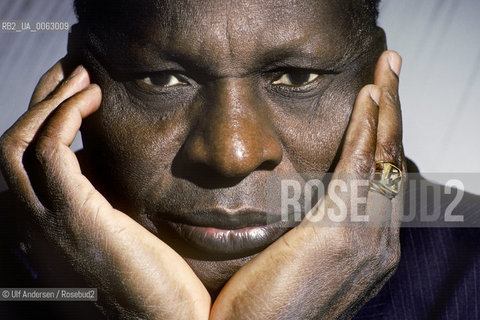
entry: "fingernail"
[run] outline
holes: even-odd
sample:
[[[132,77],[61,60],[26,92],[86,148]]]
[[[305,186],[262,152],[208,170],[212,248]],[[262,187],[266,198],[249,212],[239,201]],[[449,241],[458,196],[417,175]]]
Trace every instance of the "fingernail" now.
[[[398,77],[400,74],[402,61],[399,55],[395,53],[390,53],[389,56],[388,60],[389,62],[390,68]]]
[[[373,101],[374,101],[377,106],[379,106],[379,104],[381,93],[380,89],[378,87],[372,86],[370,90],[370,96]]]
[[[72,79],[73,78],[81,72],[84,68],[82,65],[78,65],[80,66],[77,66],[68,78],[68,79]]]

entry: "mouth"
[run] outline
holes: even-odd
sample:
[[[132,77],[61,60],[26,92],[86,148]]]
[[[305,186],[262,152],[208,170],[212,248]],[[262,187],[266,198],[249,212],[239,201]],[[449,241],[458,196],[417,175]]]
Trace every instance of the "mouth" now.
[[[189,212],[188,214],[162,215],[162,219],[152,219],[154,223],[157,227],[166,226],[189,245],[209,255],[226,256],[243,256],[257,253],[269,245],[293,227],[291,221],[283,221],[279,215],[275,215],[260,211],[247,209],[237,210],[234,212],[221,209],[208,210]]]

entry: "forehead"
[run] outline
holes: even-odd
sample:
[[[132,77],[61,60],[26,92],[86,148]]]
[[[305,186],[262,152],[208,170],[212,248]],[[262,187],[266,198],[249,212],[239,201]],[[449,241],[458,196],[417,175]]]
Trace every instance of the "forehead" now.
[[[248,67],[277,59],[281,60],[301,56],[308,60],[322,58],[322,68],[329,68],[346,59],[347,53],[352,51],[350,37],[354,28],[351,17],[348,13],[352,9],[351,1],[333,0],[282,0],[270,1],[238,0],[194,0],[145,1],[128,1],[121,11],[112,13],[115,23],[105,26],[106,36],[103,40],[107,56],[114,58],[116,64],[136,68],[165,68],[163,64],[167,60],[177,59],[194,62],[199,67],[206,66],[217,69],[223,75],[230,73],[248,72]],[[113,27],[122,30],[107,30]]]

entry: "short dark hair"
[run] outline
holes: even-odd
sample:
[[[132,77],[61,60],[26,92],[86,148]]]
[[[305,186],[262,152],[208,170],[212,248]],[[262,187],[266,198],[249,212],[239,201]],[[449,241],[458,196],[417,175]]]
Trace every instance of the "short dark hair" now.
[[[104,25],[106,24],[111,25],[115,28],[119,27],[120,29],[125,26],[121,19],[111,19],[116,15],[118,17],[127,14],[131,14],[133,9],[131,1],[99,0],[74,0],[74,6],[79,24],[91,27],[99,26],[100,23]],[[353,25],[357,26],[356,34],[373,30],[377,23],[378,13],[378,7],[380,0],[353,0],[356,4],[353,9],[351,7],[349,13],[353,21]],[[149,1],[146,0],[142,1],[135,1],[133,6],[144,5],[148,5],[154,7],[161,5],[162,0],[153,0]],[[129,18],[124,17],[125,21]]]
[[[367,23],[376,25],[378,16],[379,13],[378,8],[380,1],[381,0],[363,0],[363,16],[370,20],[370,21]]]

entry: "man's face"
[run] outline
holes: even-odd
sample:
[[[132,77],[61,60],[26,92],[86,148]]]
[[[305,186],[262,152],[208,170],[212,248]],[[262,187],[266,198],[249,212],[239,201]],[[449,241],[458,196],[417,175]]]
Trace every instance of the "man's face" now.
[[[287,175],[302,180],[306,172],[326,172],[333,168],[358,90],[371,79],[374,64],[383,47],[381,37],[369,45],[357,36],[350,12],[355,7],[348,1],[253,1],[164,1],[156,8],[151,0],[132,5],[121,30],[103,30],[109,36],[90,43],[92,54],[89,62],[94,79],[103,89],[102,108],[87,120],[82,130],[85,149],[94,155],[112,202],[182,254],[209,288],[216,288],[240,266],[287,230],[285,223],[278,222],[262,227],[267,222],[279,220],[280,212],[265,204],[270,175]]]

